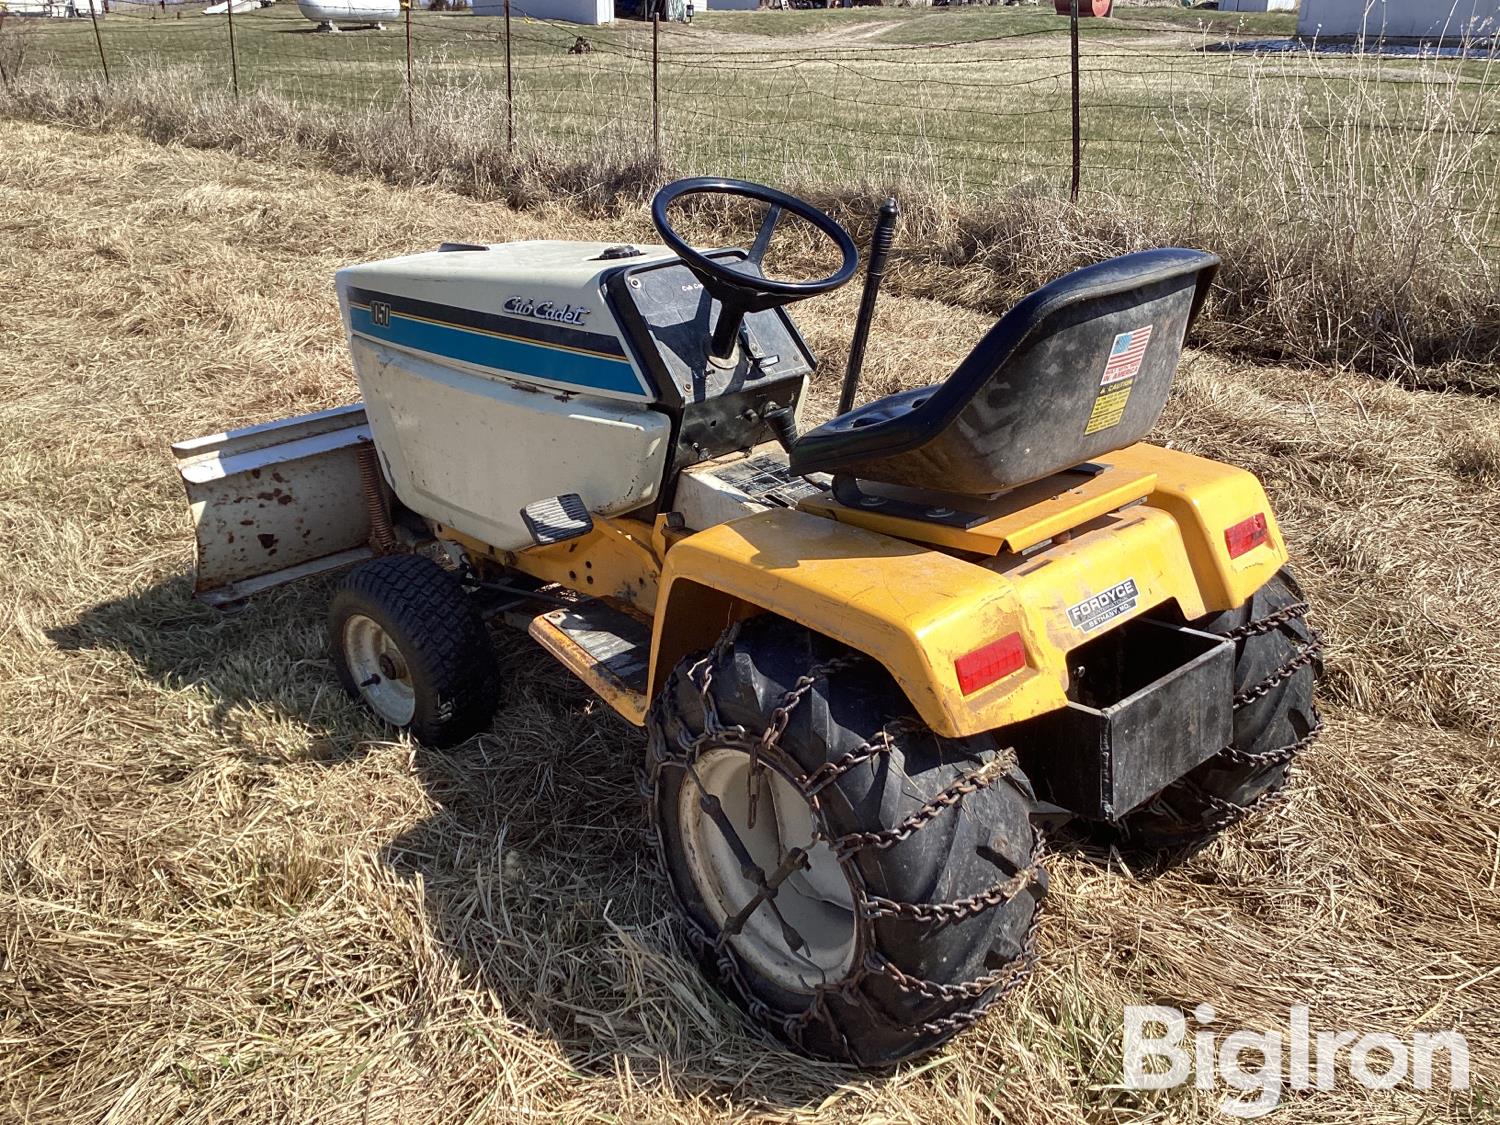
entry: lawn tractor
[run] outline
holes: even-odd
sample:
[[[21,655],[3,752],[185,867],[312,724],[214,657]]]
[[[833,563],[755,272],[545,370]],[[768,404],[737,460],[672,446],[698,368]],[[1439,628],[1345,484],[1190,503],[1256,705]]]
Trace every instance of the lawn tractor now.
[[[811,203],[751,182],[700,178],[670,183],[652,201],[660,245],[549,241],[459,245],[339,270],[336,287],[363,403],[175,445],[197,527],[197,595],[222,608],[299,577],[347,567],[329,607],[331,661],[345,689],[383,722],[432,747],[453,747],[488,729],[501,691],[490,624],[514,624],[646,736],[640,773],[649,831],[679,909],[685,948],[754,1020],[808,1055],[879,1067],[925,1052],[970,1024],[1027,972],[1046,877],[1036,828],[1064,816],[1140,847],[1188,847],[1272,797],[1318,724],[1311,696],[1320,651],[1265,492],[1251,473],[1142,441],[1164,408],[1187,331],[1207,296],[1219,260],[1195,249],[1153,249],[1082,268],[1038,289],[1005,314],[946,379],[850,408],[897,211],[887,202],[876,225],[840,413],[813,429],[803,422],[815,360],[786,307],[848,283],[860,266],[852,235]],[[831,273],[791,280],[765,264],[783,219],[823,245]],[[700,250],[680,233],[684,223],[733,205],[754,218],[748,246]]]

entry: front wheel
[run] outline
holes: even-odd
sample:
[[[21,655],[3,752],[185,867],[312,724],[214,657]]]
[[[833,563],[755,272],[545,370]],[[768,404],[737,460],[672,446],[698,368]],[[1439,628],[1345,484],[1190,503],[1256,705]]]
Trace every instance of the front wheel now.
[[[807,1054],[862,1066],[885,1066],[930,1050],[972,1023],[999,997],[1025,978],[1046,877],[1030,818],[1034,797],[1012,754],[987,737],[947,740],[919,723],[901,691],[879,664],[784,620],[766,615],[729,630],[711,652],[681,662],[649,717],[648,810],[663,864],[681,908],[687,939],[708,975],[760,1025]]]
[[[340,680],[346,691],[391,727],[408,730],[425,745],[445,747],[462,741],[489,724],[497,702],[498,686],[494,652],[486,627],[456,577],[425,556],[395,554],[357,565],[337,588],[329,610],[330,652]]]

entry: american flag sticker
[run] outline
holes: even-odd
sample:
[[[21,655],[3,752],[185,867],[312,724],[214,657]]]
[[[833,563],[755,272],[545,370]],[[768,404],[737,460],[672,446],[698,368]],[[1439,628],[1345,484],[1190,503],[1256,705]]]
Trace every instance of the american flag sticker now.
[[[1149,324],[1135,330],[1119,333],[1114,339],[1100,385],[1106,386],[1135,377],[1138,373],[1152,334],[1152,326]]]

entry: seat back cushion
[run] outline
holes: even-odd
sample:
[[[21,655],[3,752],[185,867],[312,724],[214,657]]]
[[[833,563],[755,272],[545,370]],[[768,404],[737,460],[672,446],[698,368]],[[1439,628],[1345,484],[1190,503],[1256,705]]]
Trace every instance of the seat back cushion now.
[[[1205,297],[1219,259],[1200,251],[1171,249],[1134,254],[1076,271],[1033,293],[1003,317],[944,383],[877,400],[808,433],[795,444],[792,461],[794,471],[846,473],[866,480],[969,495],[989,495],[1036,480],[1141,440],[1159,418],[1172,384],[1186,332]]]

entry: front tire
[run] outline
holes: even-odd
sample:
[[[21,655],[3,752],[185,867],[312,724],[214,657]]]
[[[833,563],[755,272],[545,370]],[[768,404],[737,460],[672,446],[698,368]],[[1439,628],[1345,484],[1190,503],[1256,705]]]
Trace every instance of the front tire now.
[[[344,689],[388,725],[407,730],[425,745],[444,748],[460,742],[489,725],[498,699],[498,680],[494,652],[487,628],[456,577],[425,556],[400,554],[380,557],[356,566],[337,588],[330,607],[328,627],[332,660]]]
[[[1315,681],[1321,673],[1321,641],[1306,619],[1308,604],[1290,571],[1284,568],[1241,607],[1193,623],[1193,627],[1235,640],[1236,650],[1233,742],[1126,817],[1118,825],[1124,843],[1144,849],[1163,849],[1197,844],[1272,801],[1286,786],[1293,757],[1315,739],[1322,726],[1313,699]]]
[[[1047,880],[1030,820],[1033,793],[1012,752],[999,750],[991,737],[940,738],[918,722],[901,690],[878,663],[782,619],[765,615],[729,630],[711,652],[681,662],[648,717],[648,810],[662,860],[681,909],[688,941],[708,975],[758,1023],[806,1054],[867,1067],[884,1066],[929,1051],[972,1023],[1030,970],[1034,929]]]

